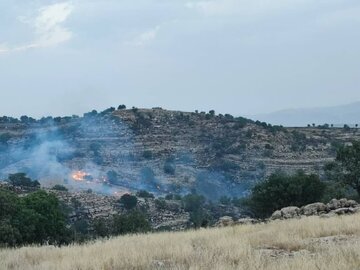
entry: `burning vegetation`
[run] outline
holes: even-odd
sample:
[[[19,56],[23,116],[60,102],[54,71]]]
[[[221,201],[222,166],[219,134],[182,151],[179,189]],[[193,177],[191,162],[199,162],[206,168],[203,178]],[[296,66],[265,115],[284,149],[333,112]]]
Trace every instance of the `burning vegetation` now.
[[[72,174],[72,179],[76,181],[82,181],[89,180],[90,177],[91,179],[91,175],[83,171],[77,171],[73,173]]]

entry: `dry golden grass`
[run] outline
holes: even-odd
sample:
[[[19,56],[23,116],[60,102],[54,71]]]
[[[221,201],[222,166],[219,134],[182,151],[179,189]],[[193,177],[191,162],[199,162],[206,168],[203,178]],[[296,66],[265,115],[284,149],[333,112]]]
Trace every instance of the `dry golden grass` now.
[[[26,247],[18,249],[6,249],[0,250],[0,269],[59,270],[104,270],[127,269],[223,269],[275,269],[279,270],[320,269],[332,270],[345,269],[360,269],[360,215],[353,215],[324,219],[313,217],[298,220],[278,221],[267,224],[251,225],[173,233],[162,233],[142,235],[125,236],[97,242],[85,245],[76,245],[59,248],[46,246],[40,247]]]

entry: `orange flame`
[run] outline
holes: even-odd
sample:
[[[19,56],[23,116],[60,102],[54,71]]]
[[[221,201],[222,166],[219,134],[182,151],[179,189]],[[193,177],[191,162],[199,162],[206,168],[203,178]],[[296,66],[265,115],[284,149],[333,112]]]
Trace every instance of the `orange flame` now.
[[[76,181],[84,181],[87,176],[88,176],[90,175],[85,172],[81,171],[77,171],[72,174],[72,178]]]

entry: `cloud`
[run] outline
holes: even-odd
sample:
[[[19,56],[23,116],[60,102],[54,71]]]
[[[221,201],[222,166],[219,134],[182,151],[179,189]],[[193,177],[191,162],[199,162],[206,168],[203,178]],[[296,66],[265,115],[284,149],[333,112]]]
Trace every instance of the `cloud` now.
[[[150,42],[154,40],[157,36],[160,29],[160,26],[156,26],[155,28],[148,30],[142,33],[136,37],[136,38],[129,42],[126,42],[127,45],[130,45],[139,47],[147,45]]]
[[[34,22],[34,26],[39,39],[33,44],[42,47],[53,46],[70,40],[72,36],[72,32],[61,25],[64,21],[65,22],[72,12],[74,8],[71,3],[58,3],[40,9],[39,13]]]
[[[4,44],[0,44],[0,54],[3,53],[5,53],[9,51],[9,48]]]
[[[23,51],[30,49],[48,47],[55,46],[70,40],[73,34],[69,29],[65,28],[62,24],[66,21],[73,11],[74,7],[70,2],[66,2],[62,3],[58,3],[46,6],[40,8],[36,17],[32,19],[22,17],[18,17],[18,20],[23,23],[30,25],[34,30],[35,39],[29,43],[12,47],[8,47],[4,45],[0,45],[0,53]]]
[[[264,14],[289,9],[293,9],[297,8],[302,5],[311,4],[311,0],[291,0],[293,1],[285,0],[208,0],[206,1],[202,0],[200,1],[191,1],[186,3],[185,5],[187,8],[196,10],[204,14],[209,16],[220,15],[233,15],[233,14],[245,16],[263,15]],[[330,3],[335,0],[329,0]],[[324,0],[319,0],[320,3]]]

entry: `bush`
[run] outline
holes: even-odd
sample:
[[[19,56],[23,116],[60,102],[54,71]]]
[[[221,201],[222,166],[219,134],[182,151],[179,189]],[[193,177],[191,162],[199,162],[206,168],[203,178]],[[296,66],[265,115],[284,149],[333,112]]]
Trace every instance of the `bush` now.
[[[126,215],[115,215],[113,218],[113,234],[118,235],[120,235],[130,233],[142,233],[150,231],[151,228],[149,223],[145,215],[142,213],[138,211],[134,211]]]
[[[203,206],[205,202],[205,198],[201,195],[193,194],[189,194],[185,196],[184,196],[182,200],[182,201],[185,211],[191,212],[195,211]]]
[[[329,179],[336,182],[340,183],[353,189],[360,195],[360,165],[360,142],[354,141],[352,145],[344,146],[340,146],[337,150],[336,158],[334,162],[330,163],[325,166],[325,170]]]
[[[314,202],[321,201],[325,189],[325,185],[319,178],[319,176],[313,174],[307,175],[303,172],[300,171],[293,175],[289,175],[279,172],[272,174],[269,179],[256,185],[252,190],[252,193],[249,199],[250,208],[251,208],[256,216],[262,217],[266,217],[272,214],[276,210],[289,206],[297,206],[299,207]]]
[[[175,174],[176,167],[174,163],[175,162],[170,161],[166,161],[164,165],[164,171],[166,174],[173,175]]]
[[[0,137],[0,145],[3,144],[3,145],[7,145],[9,140],[11,139],[11,135],[8,133],[3,133],[5,134],[1,134]]]
[[[40,183],[36,180],[33,181],[32,179],[27,177],[25,173],[17,173],[15,174],[10,174],[8,180],[9,183],[15,186],[30,187],[40,187]]]
[[[28,244],[42,244],[46,242],[50,244],[57,244],[68,243],[70,239],[69,231],[66,228],[64,213],[58,200],[54,195],[48,194],[44,191],[38,191],[30,194],[24,197],[19,197],[15,194],[6,190],[0,189],[0,245],[14,246]]]
[[[224,205],[230,205],[232,201],[230,197],[224,196],[222,196],[219,200],[220,203]]]
[[[93,224],[93,228],[95,233],[95,235],[102,237],[106,237],[110,235],[109,227],[104,219],[96,219]]]
[[[63,191],[68,191],[68,190],[65,186],[61,185],[57,185],[59,184],[56,185],[51,188],[52,190]]]
[[[92,151],[93,152],[95,156],[99,155],[99,151],[101,150],[101,144],[99,143],[91,143],[89,147],[90,151]]]
[[[107,179],[109,182],[109,183],[114,185],[118,184],[118,176],[117,172],[116,172],[112,170],[110,171],[108,171],[107,174]]]
[[[154,195],[153,194],[148,192],[144,190],[141,190],[136,193],[137,197],[144,198],[154,198]]]
[[[165,210],[167,205],[165,199],[161,198],[155,200],[155,205],[158,210]]]
[[[153,158],[153,154],[151,150],[145,150],[143,153],[143,158],[148,159],[148,160]]]
[[[137,197],[129,194],[125,194],[120,198],[119,202],[122,203],[127,210],[130,210],[136,207],[137,203]]]

